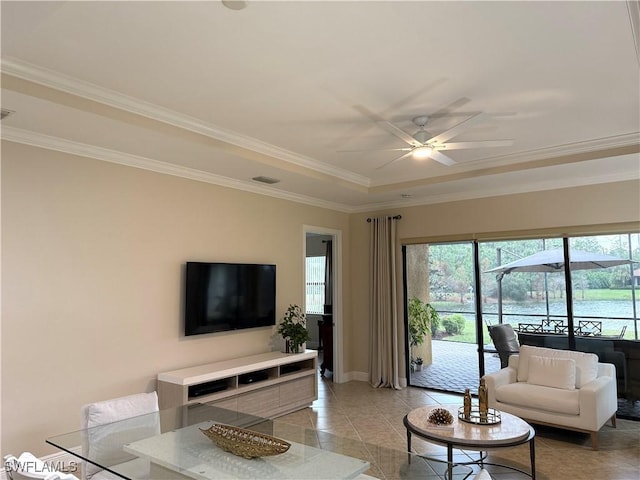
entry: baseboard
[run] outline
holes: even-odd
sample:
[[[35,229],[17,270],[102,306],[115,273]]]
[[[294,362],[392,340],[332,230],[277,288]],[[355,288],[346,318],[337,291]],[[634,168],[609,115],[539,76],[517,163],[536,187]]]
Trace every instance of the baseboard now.
[[[71,473],[77,476],[75,472],[80,468],[80,460],[78,457],[67,452],[59,452],[41,457],[38,458],[50,466],[50,471],[63,471],[67,473]],[[0,469],[0,480],[9,480],[6,470],[3,462],[3,466]],[[70,450],[80,453],[81,447],[79,446]]]
[[[345,383],[351,381],[358,381],[369,382],[369,373],[367,372],[345,372],[342,377],[342,383]]]
[[[356,381],[370,382],[369,372],[355,372],[346,372],[343,376],[343,382]],[[406,377],[399,378],[399,383],[401,388],[406,388],[408,384]]]

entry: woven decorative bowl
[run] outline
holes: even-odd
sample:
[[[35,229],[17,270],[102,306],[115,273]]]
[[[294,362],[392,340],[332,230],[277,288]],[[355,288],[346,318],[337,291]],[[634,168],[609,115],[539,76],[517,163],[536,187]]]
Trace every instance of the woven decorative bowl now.
[[[284,453],[290,448],[291,444],[283,440],[263,434],[236,427],[219,424],[213,424],[209,429],[199,429],[220,448],[235,455],[250,459],[255,458],[276,455]]]

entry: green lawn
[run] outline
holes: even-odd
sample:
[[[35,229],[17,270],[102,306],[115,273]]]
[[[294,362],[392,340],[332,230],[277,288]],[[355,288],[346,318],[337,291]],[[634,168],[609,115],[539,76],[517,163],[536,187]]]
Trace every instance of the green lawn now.
[[[585,289],[584,292],[579,289],[574,289],[574,302],[601,301],[624,301],[631,302],[632,298],[632,293],[631,289]],[[462,334],[444,337],[442,340],[450,341],[476,343],[475,326],[475,318],[467,318],[464,330]],[[460,303],[448,301],[435,301],[431,303],[436,309],[454,311],[460,308]],[[615,335],[619,333],[619,329],[614,330],[603,330],[602,335]],[[484,326],[484,334],[485,344],[491,343],[486,326]],[[627,331],[625,337],[632,338],[632,332]],[[640,292],[637,293],[636,300],[640,300]],[[556,299],[553,301],[564,301],[564,299]],[[448,315],[441,315],[442,318]]]
[[[471,320],[467,319],[463,333],[461,334],[448,336],[441,339],[447,341],[461,342],[472,343],[476,343],[475,320]],[[484,343],[487,344],[491,343],[491,342],[486,325],[484,328]]]
[[[584,289],[584,301],[595,300],[621,300],[632,301],[632,293],[631,289]],[[578,301],[582,300],[582,290],[578,289],[574,289],[574,301]],[[636,291],[636,299],[640,298],[640,293]]]

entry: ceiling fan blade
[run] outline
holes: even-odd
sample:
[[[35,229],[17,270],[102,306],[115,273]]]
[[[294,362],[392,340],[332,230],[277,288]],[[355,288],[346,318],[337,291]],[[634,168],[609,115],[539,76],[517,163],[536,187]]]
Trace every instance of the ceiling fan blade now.
[[[336,152],[343,153],[366,152],[381,151],[410,151],[413,149],[409,147],[405,147],[407,148],[399,148],[377,149],[366,149],[344,150],[339,150]]]
[[[412,146],[419,146],[422,144],[416,140],[409,134],[388,121],[378,121],[377,124],[383,129],[407,143]]]
[[[382,112],[383,115],[390,112],[396,112],[401,110],[408,105],[416,103],[419,98],[423,96],[428,92],[441,84],[445,83],[448,79],[446,77],[442,77],[435,80],[431,83],[409,95],[401,99],[397,102],[395,104],[391,105]]]
[[[384,119],[379,115],[371,111],[364,106],[362,105],[352,105],[352,108],[358,112],[362,115],[377,123],[377,122],[384,121]]]
[[[438,162],[447,166],[451,166],[455,164],[456,162],[449,157],[433,149],[429,156],[434,160]]]
[[[461,142],[448,143],[444,143],[442,150],[465,149],[473,148],[496,147],[500,147],[509,146],[513,145],[514,141],[512,140],[491,140],[487,141]]]
[[[376,170],[378,170],[388,166],[411,155],[412,152],[410,148],[410,151],[409,151],[401,156],[394,159],[378,167],[376,167]]]
[[[429,113],[428,116],[430,119],[447,117],[464,115],[464,112],[454,112],[454,110],[460,108],[471,101],[465,97],[461,97],[461,98],[441,108],[435,112]],[[472,115],[474,115],[481,112],[473,112]],[[466,114],[469,115],[469,113]]]
[[[486,119],[489,116],[483,113],[478,113],[478,114],[456,125],[450,129],[428,140],[426,143],[444,143],[449,139],[454,137],[460,134],[472,126]]]

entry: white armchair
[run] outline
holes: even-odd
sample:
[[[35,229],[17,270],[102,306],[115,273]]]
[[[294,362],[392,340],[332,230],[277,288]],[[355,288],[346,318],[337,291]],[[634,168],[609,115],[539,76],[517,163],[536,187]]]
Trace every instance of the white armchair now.
[[[597,450],[597,433],[609,419],[615,428],[617,404],[616,377],[615,368],[612,364],[598,363],[596,354],[528,346],[521,346],[519,355],[512,355],[509,359],[509,366],[495,373],[485,375],[488,392],[488,402],[490,407],[516,415],[532,423],[559,427],[589,433],[591,437],[593,448]]]

